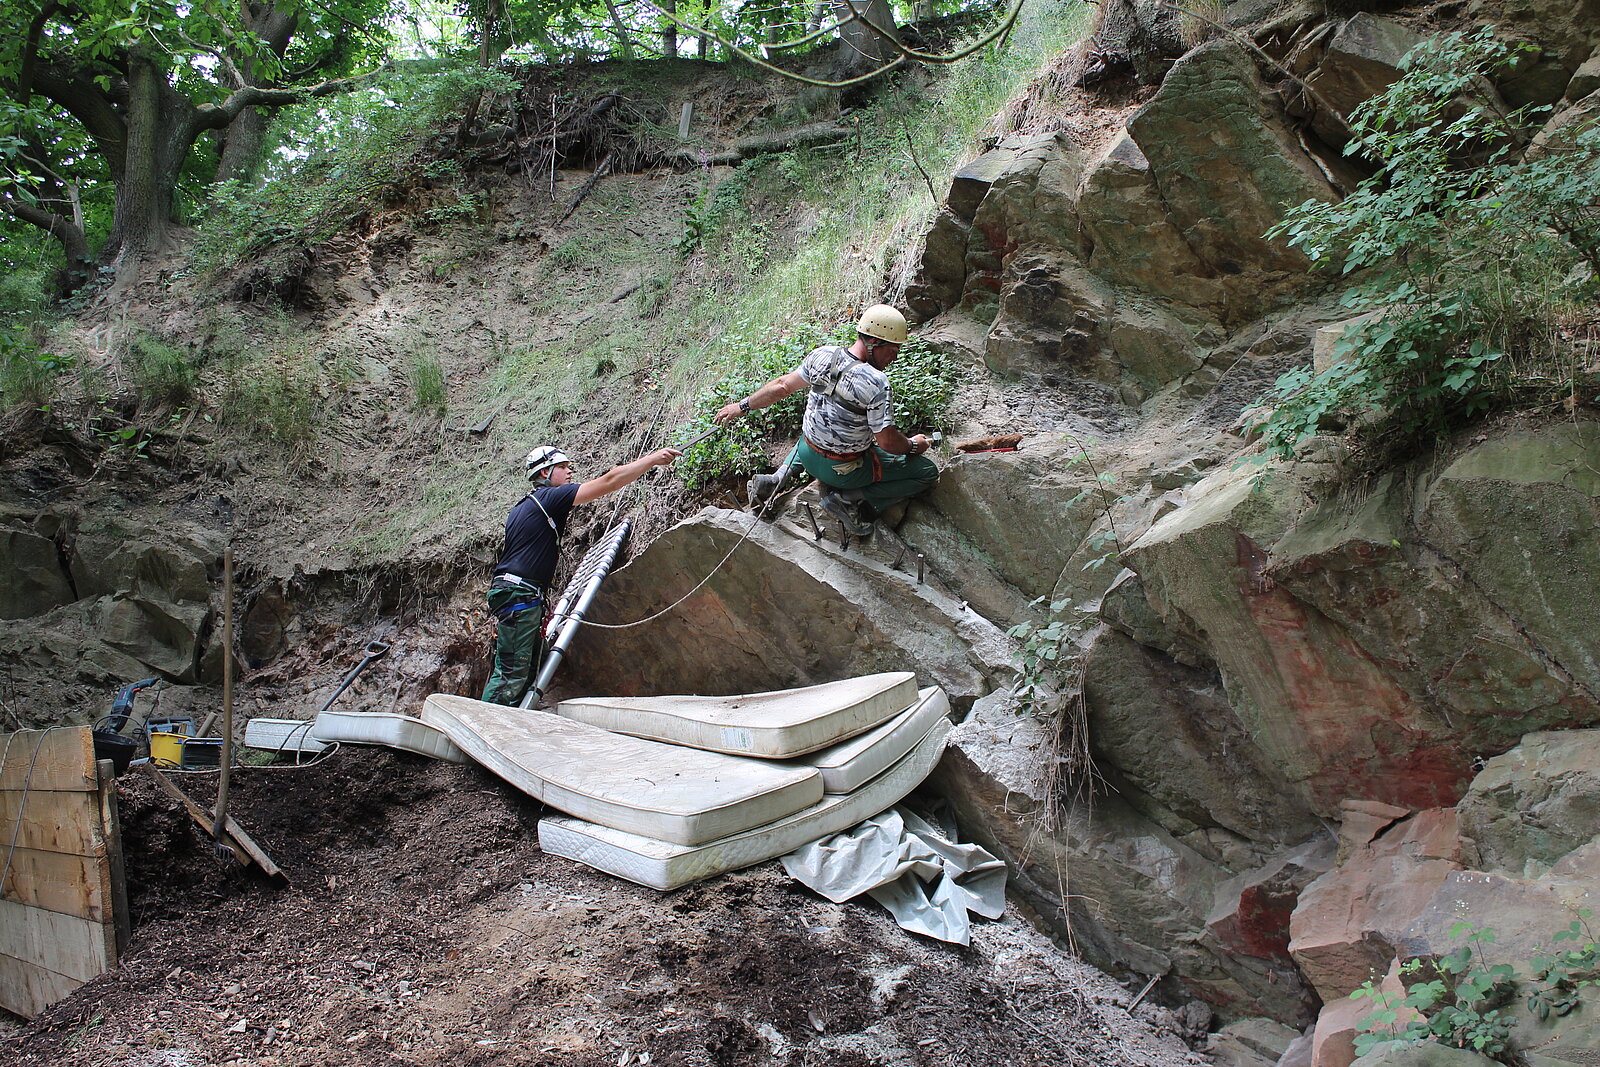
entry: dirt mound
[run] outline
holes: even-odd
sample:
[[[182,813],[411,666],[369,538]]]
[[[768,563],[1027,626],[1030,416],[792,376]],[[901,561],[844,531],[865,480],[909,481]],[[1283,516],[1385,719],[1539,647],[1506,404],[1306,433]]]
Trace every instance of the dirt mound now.
[[[1126,1015],[1127,992],[1062,955],[1030,929],[1009,920],[981,926],[970,950],[911,937],[874,904],[829,904],[787,879],[775,863],[662,895],[540,853],[534,828],[542,807],[477,769],[348,747],[307,768],[243,768],[236,774],[229,809],[290,876],[290,886],[277,888],[216,859],[207,841],[143,775],[128,775],[119,789],[134,936],[121,966],[0,1041],[0,1059],[22,1065],[360,1064],[601,1065],[1138,1063],[1166,1067],[1194,1061],[1179,1040]],[[215,779],[180,774],[179,784],[204,803]]]

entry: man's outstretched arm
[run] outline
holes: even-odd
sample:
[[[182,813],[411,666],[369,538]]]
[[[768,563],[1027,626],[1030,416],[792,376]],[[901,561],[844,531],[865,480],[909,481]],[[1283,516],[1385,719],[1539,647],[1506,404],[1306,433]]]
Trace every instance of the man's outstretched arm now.
[[[791,372],[772,380],[760,387],[748,397],[750,410],[768,407],[787,396],[804,388],[808,385],[798,372]],[[712,418],[717,425],[725,425],[744,412],[744,408],[736,401],[723,406]]]
[[[597,477],[580,483],[574,499],[574,504],[584,504],[630,485],[644,475],[652,467],[669,465],[682,455],[681,451],[671,448],[664,448],[612,469]]]

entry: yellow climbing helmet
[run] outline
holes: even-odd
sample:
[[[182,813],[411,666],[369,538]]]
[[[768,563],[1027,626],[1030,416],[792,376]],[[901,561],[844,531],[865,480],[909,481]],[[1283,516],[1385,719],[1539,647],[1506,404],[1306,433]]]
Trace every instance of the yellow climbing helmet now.
[[[908,329],[906,320],[902,313],[895,308],[885,304],[880,304],[867,308],[862,315],[856,327],[858,334],[897,344],[904,344],[908,337]]]

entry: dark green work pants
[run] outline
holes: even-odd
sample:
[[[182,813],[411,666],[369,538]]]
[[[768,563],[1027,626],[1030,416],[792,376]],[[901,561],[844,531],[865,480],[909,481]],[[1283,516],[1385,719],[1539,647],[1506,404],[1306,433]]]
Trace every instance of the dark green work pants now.
[[[865,454],[858,461],[834,461],[814,451],[802,437],[795,449],[796,457],[809,474],[825,485],[837,489],[859,489],[874,518],[896,502],[926,491],[938,481],[939,471],[935,463],[924,455],[898,455],[873,446],[871,450],[877,457],[882,476],[875,480],[872,458]]]
[[[495,618],[497,627],[493,670],[482,695],[483,701],[512,706],[519,704],[532,680],[540,658],[543,616],[543,598],[539,591],[526,585],[492,585],[488,593],[488,606]]]

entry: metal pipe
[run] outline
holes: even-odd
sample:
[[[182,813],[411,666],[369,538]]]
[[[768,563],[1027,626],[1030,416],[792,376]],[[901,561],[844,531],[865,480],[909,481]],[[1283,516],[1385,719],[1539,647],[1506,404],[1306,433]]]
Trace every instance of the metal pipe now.
[[[804,511],[813,529],[814,535],[814,540],[820,541],[823,537],[823,533],[816,519],[812,506],[809,502],[803,502]]]
[[[626,521],[611,531],[586,553],[551,612],[549,628],[553,629],[563,621],[583,589],[601,563],[601,558],[605,557],[605,566],[609,567],[628,532],[630,523]]]
[[[559,632],[552,642],[534,682],[520,704],[524,708],[532,708],[540,702],[568,648],[575,637],[586,613],[613,565],[631,526],[625,519],[610,536],[591,549],[584,562],[588,562],[590,555],[595,559],[595,566],[589,569],[572,607],[560,620],[552,620],[552,627],[559,627]],[[585,571],[584,565],[580,563],[579,572]],[[569,599],[565,593],[562,601]]]
[[[925,576],[925,555],[919,552],[917,558],[917,584],[923,584]]]

